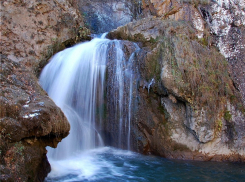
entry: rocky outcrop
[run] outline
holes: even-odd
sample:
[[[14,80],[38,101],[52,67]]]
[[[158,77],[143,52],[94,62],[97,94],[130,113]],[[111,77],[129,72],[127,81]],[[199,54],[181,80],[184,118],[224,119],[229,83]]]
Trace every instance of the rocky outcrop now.
[[[138,66],[144,79],[141,84],[140,101],[134,104],[138,111],[134,117],[135,129],[131,134],[135,150],[142,152],[153,152],[167,157],[203,160],[229,160],[233,161],[244,160],[244,132],[239,129],[244,128],[244,78],[244,44],[243,40],[244,32],[244,3],[236,0],[224,1],[196,0],[153,0],[129,1],[118,2],[112,1],[106,1],[81,4],[80,9],[89,14],[83,14],[90,26],[94,23],[108,29],[98,31],[103,32],[132,20],[132,22],[109,33],[108,37],[138,42],[143,48],[137,59],[143,60]],[[149,85],[153,79],[156,84],[153,88],[154,94],[148,93],[145,85]],[[106,128],[106,135],[110,136],[113,142],[113,132]],[[119,15],[124,15],[125,21],[117,24]],[[120,4],[126,11],[114,11]],[[129,7],[137,7],[137,14],[133,13]],[[114,22],[112,26],[107,26],[107,21]],[[216,51],[215,46],[219,49],[222,56]],[[116,146],[117,139],[111,144]],[[189,22],[181,25],[180,21]],[[107,122],[117,124],[112,120]],[[136,6],[131,2],[136,2]],[[132,16],[128,16],[130,11]]]
[[[40,62],[45,60],[47,64],[47,59],[51,57],[54,53],[64,48],[67,44],[71,43],[68,40],[75,42],[80,41],[80,38],[88,38],[89,31],[84,26],[83,20],[78,10],[72,7],[70,3],[66,0],[42,1],[35,0],[35,1],[26,0],[22,1],[16,0],[15,1],[10,0],[1,2],[1,11],[2,17],[1,30],[2,34],[1,41],[1,52],[5,54],[11,61],[20,62],[33,69],[39,67]]]
[[[11,61],[5,55],[1,55],[1,104],[0,111],[1,115],[0,124],[0,130],[1,172],[0,181],[43,181],[47,174],[51,169],[46,157],[46,146],[56,147],[57,143],[63,138],[67,136],[69,132],[70,126],[63,113],[46,94],[39,85],[36,76],[29,71],[25,67],[18,63]]]
[[[43,181],[50,169],[46,156],[46,146],[55,147],[60,140],[68,135],[70,127],[67,120],[62,112],[47,95],[39,85],[36,76],[41,69],[55,52],[66,47],[75,42],[89,38],[89,31],[84,27],[83,20],[77,9],[72,7],[73,1],[60,0],[48,1],[33,0],[35,1],[26,0],[22,1],[16,0],[1,1],[1,69],[0,73],[1,77],[0,114],[0,181]]]
[[[125,0],[120,2],[113,0],[105,0],[101,1],[95,0],[88,1],[79,1],[78,4],[79,8],[85,19],[87,24],[94,33],[101,33],[106,32],[130,22],[133,21],[152,16],[161,17],[164,19],[174,20],[178,21],[181,20],[188,21],[195,29],[198,38],[208,45],[213,44],[217,46],[222,54],[225,56],[231,66],[232,70],[231,74],[237,89],[242,93],[243,104],[245,101],[245,74],[244,72],[245,68],[243,59],[244,57],[245,50],[244,34],[245,36],[244,25],[245,14],[244,7],[245,5],[243,1],[235,0],[175,0]],[[214,41],[211,41],[211,36]]]
[[[214,36],[216,45],[221,53],[228,61],[231,67],[232,73],[231,72],[236,87],[242,94],[243,103],[245,104],[245,61],[244,63],[245,50],[245,1],[231,0],[228,1],[220,0],[213,2],[208,6],[200,6],[199,9],[201,13],[203,18],[206,22],[208,27],[210,27],[210,31]]]
[[[212,160],[245,161],[245,131],[244,133],[245,125],[244,107],[241,101],[241,95],[233,85],[227,60],[212,46],[201,39],[198,38],[198,32],[192,24],[181,21],[164,20],[160,18],[153,17],[130,23],[109,33],[108,37],[135,41],[142,45],[142,51],[138,55],[139,64],[142,81],[148,83],[154,78],[155,83],[151,85],[150,94],[143,84],[140,84],[138,102],[135,106],[137,109],[133,118],[133,146],[136,151],[147,153],[153,153],[170,158],[178,158],[196,160]]]
[[[129,0],[123,0],[119,2],[120,1],[114,0],[93,0],[89,1],[85,0],[79,0],[78,5],[79,9],[85,20],[86,27],[87,25],[93,33],[101,33],[108,32],[118,27],[126,24],[130,22],[134,19],[138,19],[141,15],[141,1]]]
[[[0,181],[42,181],[50,169],[46,156],[46,146],[55,147],[60,140],[68,134],[69,124],[62,113],[48,97],[38,84],[36,76],[54,53],[82,39],[89,39],[89,30],[85,28],[81,14],[85,17],[89,27],[95,32],[104,32],[133,20],[154,15],[154,17],[131,23],[110,33],[109,36],[138,42],[143,48],[137,55],[142,79],[138,87],[139,95],[135,95],[134,112],[131,139],[132,147],[139,152],[148,153],[155,153],[170,158],[176,158],[202,160],[217,160],[244,161],[245,136],[244,111],[239,92],[243,94],[244,103],[244,16],[244,3],[237,0],[222,1],[194,0],[145,0],[139,1],[131,0],[119,2],[113,1],[95,1],[91,3],[87,1],[59,0],[48,1],[36,0],[7,0],[1,2],[1,64],[0,151],[1,155],[0,174]],[[231,67],[230,71],[224,58],[214,49],[213,45],[217,45],[221,53],[226,57]],[[189,24],[177,22],[177,20],[186,20]],[[130,53],[130,42],[126,47]],[[80,8],[80,13],[75,7]]]
[[[208,0],[147,0],[143,1],[143,11],[149,11],[153,15],[160,17],[164,19],[177,20],[182,20],[189,21],[195,29],[199,38],[201,39],[205,39],[207,31],[209,31],[214,39],[213,43],[218,47],[221,54],[225,56],[231,66],[232,70],[232,76],[237,88],[242,94],[243,103],[245,103],[245,79],[244,81],[245,75],[244,71],[245,69],[244,63],[245,45],[244,39],[245,33],[244,29],[245,21],[245,10],[244,12],[245,5],[244,1],[234,0],[216,0],[212,1]],[[208,40],[205,44],[211,44]]]

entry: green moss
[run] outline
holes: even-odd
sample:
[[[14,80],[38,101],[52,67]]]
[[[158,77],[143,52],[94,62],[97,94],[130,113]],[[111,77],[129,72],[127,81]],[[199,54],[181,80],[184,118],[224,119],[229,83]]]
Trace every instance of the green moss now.
[[[161,104],[159,104],[158,109],[158,110],[160,113],[165,115],[166,113],[165,109],[164,108]]]
[[[180,0],[183,2],[193,4],[196,8],[199,4],[202,5],[206,5],[210,4],[211,1],[209,0]]]
[[[218,131],[221,131],[222,127],[223,124],[221,120],[218,120],[216,124],[217,124]]]
[[[23,155],[24,147],[22,143],[20,142],[19,142],[14,145],[15,149],[15,152],[20,155]]]
[[[151,72],[151,76],[150,77],[154,78],[152,77],[156,78],[157,81],[160,81],[161,75],[161,68],[158,58],[157,60],[157,56],[155,59],[153,59],[150,65]]]
[[[158,40],[158,38],[155,39],[151,37],[150,38],[149,42],[152,43],[156,43]]]
[[[136,34],[135,34],[133,38],[135,40],[133,41],[140,42],[147,42],[147,41],[144,36],[140,33]]]
[[[230,98],[231,103],[232,102],[236,100],[236,96],[235,95],[231,95]]]
[[[145,69],[146,67],[145,74],[145,78],[148,82],[149,81],[153,78],[154,78],[156,82],[160,82],[161,80],[161,58],[162,60],[161,47],[157,52],[156,54],[149,54],[147,55],[147,59],[145,61]]]
[[[208,46],[208,40],[205,38],[200,38],[199,41],[202,45],[207,46]]]
[[[232,95],[234,95],[235,90],[231,79],[228,72],[228,64],[224,57],[213,48],[203,47],[198,40],[191,37],[192,31],[182,29],[187,32],[183,34],[182,30],[176,29],[171,28],[170,30],[171,36],[166,36],[161,38],[162,43],[161,54],[162,61],[167,61],[169,66],[170,66],[172,75],[174,79],[174,84],[184,96],[192,104],[196,104],[202,107],[207,107],[209,112],[207,117],[212,118],[214,114],[212,111],[214,111],[222,105],[225,100],[229,100]],[[205,38],[203,44],[207,45],[209,43]],[[174,32],[173,36],[171,32]]]
[[[34,71],[37,77],[39,77],[39,75],[41,72],[41,71],[48,62],[49,59],[56,53],[64,49],[65,49],[65,45],[60,42],[57,38],[51,38],[51,40],[52,44],[48,46],[47,47],[42,53],[42,57],[39,63],[36,67]]]
[[[232,114],[231,116],[230,111],[225,111],[224,114],[224,118],[226,121],[230,121],[232,117]]]

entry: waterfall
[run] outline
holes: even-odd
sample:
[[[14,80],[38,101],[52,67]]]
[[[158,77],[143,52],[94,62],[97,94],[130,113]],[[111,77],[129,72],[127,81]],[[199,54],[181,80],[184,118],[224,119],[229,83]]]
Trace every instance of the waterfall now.
[[[70,123],[71,127],[70,134],[58,144],[57,149],[48,148],[48,159],[51,165],[51,170],[44,182],[73,182],[92,181],[96,182],[119,181],[164,181],[174,179],[177,181],[189,181],[191,172],[191,179],[198,181],[202,180],[204,175],[208,182],[217,179],[224,181],[231,179],[237,181],[244,178],[243,166],[222,164],[206,163],[201,165],[197,162],[190,163],[186,161],[181,162],[168,160],[157,157],[140,155],[136,153],[130,152],[133,132],[131,127],[135,127],[133,121],[137,121],[135,115],[137,111],[138,100],[141,96],[137,93],[139,85],[139,81],[149,92],[156,80],[153,77],[148,83],[141,80],[139,72],[139,62],[140,52],[138,55],[139,48],[136,44],[117,40],[110,40],[103,38],[94,38],[92,41],[79,44],[71,48],[69,48],[55,55],[41,73],[40,83],[54,101],[63,111]],[[111,137],[111,142],[107,143],[108,137]],[[227,175],[227,171],[230,171],[231,175]],[[111,145],[114,147],[108,147],[104,145]],[[128,149],[127,151],[120,149]]]
[[[128,59],[125,55],[123,51],[123,46],[124,46],[121,42],[117,41],[112,43],[115,45],[111,47],[111,52],[116,53],[109,61],[108,66],[108,75],[109,79],[107,81],[107,105],[109,116],[108,116],[110,124],[109,130],[113,130],[118,134],[113,136],[114,144],[119,148],[130,149],[130,144],[131,120],[133,109],[132,110],[133,101],[135,97],[137,90],[137,80],[139,79],[139,75],[135,59],[135,54],[141,49],[134,43],[134,49]],[[120,128],[116,128],[110,125],[114,123],[117,122]]]
[[[122,143],[126,143],[124,148],[130,149],[130,137],[132,110],[131,112],[133,93],[136,88],[135,80],[137,73],[132,69],[133,65],[135,52],[140,48],[135,44],[134,52],[127,58],[123,51],[122,41],[116,40],[109,40],[104,38],[95,38],[89,42],[82,43],[58,53],[52,58],[50,62],[43,70],[40,77],[40,84],[57,105],[61,108],[70,123],[71,127],[70,134],[58,144],[57,149],[48,148],[48,156],[49,160],[62,160],[67,159],[77,153],[105,145],[102,139],[103,134],[100,133],[107,124],[110,128],[115,126],[115,122],[118,132],[116,134],[118,145],[115,147],[123,147]],[[107,114],[109,118],[113,118],[113,123],[105,123],[105,115]],[[104,110],[106,104],[111,106],[107,106],[107,111]]]

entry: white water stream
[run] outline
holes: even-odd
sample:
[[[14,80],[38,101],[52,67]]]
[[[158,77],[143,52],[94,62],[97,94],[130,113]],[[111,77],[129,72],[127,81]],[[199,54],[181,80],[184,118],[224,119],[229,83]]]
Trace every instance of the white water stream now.
[[[131,107],[133,74],[126,68],[128,63],[130,65],[133,60],[131,56],[127,64],[125,59],[120,40],[111,40],[105,39],[103,34],[102,38],[94,38],[91,42],[82,43],[58,53],[52,58],[50,62],[43,70],[40,77],[40,84],[53,100],[62,110],[66,116],[71,126],[70,134],[57,145],[59,146],[55,149],[48,147],[48,158],[51,164],[52,170],[49,176],[56,176],[69,174],[80,169],[81,174],[86,176],[97,168],[93,164],[94,158],[86,152],[105,146],[98,130],[103,123],[102,119],[104,114],[103,105],[105,105],[105,81],[108,53],[108,47],[113,44],[113,54],[115,54],[114,69],[115,74],[112,79],[113,85],[117,88],[112,92],[115,92],[114,100],[119,103],[116,103],[117,115],[119,126],[118,140],[119,148],[124,139],[127,143],[128,150],[130,147],[130,133]],[[129,98],[125,98],[124,94],[126,77],[130,79],[128,88]],[[122,130],[126,131],[126,137],[122,138]],[[127,108],[125,108],[124,100],[127,100]],[[81,158],[81,154],[84,154],[84,158]],[[93,166],[94,170],[89,169]],[[81,160],[78,160],[77,155]],[[125,110],[127,113],[125,117]],[[83,170],[87,167],[87,170]]]
[[[57,105],[62,109],[69,121],[71,126],[70,134],[58,144],[57,149],[48,148],[48,159],[51,165],[51,171],[45,181],[48,182],[82,182],[86,181],[103,182],[123,182],[127,181],[134,182],[183,181],[194,181],[199,182],[212,181],[239,181],[245,178],[244,166],[225,163],[199,162],[172,161],[152,156],[145,156],[128,151],[104,146],[102,139],[103,133],[99,133],[104,126],[116,131],[112,131],[116,147],[130,149],[131,120],[133,116],[134,99],[137,91],[135,86],[138,78],[137,68],[134,57],[139,48],[135,45],[135,50],[127,59],[124,53],[122,42],[117,40],[112,41],[104,38],[94,38],[92,41],[80,44],[56,54],[42,72],[40,79],[40,83]],[[106,116],[110,118],[111,123],[104,125],[104,105],[107,104]],[[153,79],[147,84],[148,92],[155,80]]]

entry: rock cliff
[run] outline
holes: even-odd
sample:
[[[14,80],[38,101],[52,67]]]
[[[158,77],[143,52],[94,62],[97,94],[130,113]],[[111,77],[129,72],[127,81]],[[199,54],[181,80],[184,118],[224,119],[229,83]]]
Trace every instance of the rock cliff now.
[[[1,25],[2,39],[1,43],[2,51],[9,59],[15,62],[19,62],[33,69],[37,68],[42,64],[56,52],[68,46],[72,41],[73,43],[80,41],[80,38],[88,39],[89,31],[84,26],[82,17],[78,10],[71,6],[73,5],[66,0],[42,1],[33,1],[27,0],[23,1],[13,0],[1,2],[2,21]]]
[[[244,107],[241,100],[241,93],[236,89],[230,76],[230,71],[228,62],[214,47],[207,44],[199,36],[198,32],[193,25],[185,21],[180,21],[164,20],[161,18],[152,17],[143,19],[136,22],[132,22],[109,33],[108,37],[131,40],[137,42],[142,45],[142,50],[138,57],[138,64],[143,82],[150,83],[150,80],[155,79],[154,84],[151,84],[150,94],[141,83],[139,87],[139,94],[133,121],[133,146],[136,151],[148,153],[153,153],[170,158],[178,158],[196,160],[210,160],[245,161],[245,145],[244,141],[245,135],[244,131],[245,127]]]
[[[79,9],[85,20],[85,23],[90,29],[93,33],[101,33],[108,32],[120,26],[130,22],[135,19],[142,17],[141,6],[141,1],[133,0],[124,0],[120,1],[114,0],[93,0],[89,1],[85,0],[81,0],[77,2],[78,4]]]
[[[208,44],[214,44],[227,59],[232,69],[232,75],[236,88],[242,93],[243,103],[245,103],[245,76],[244,69],[245,71],[244,61],[245,45],[244,38],[245,34],[244,27],[245,12],[244,9],[245,5],[244,1],[234,0],[156,0],[124,0],[119,2],[115,0],[105,0],[101,1],[95,0],[86,1],[80,0],[78,4],[79,9],[85,19],[86,25],[95,33],[100,33],[107,32],[120,26],[124,25],[129,22],[152,16],[161,17],[164,19],[179,21],[188,21],[195,29],[197,36]],[[211,35],[206,35],[208,31]],[[213,41],[209,40],[212,36]]]
[[[58,142],[69,134],[70,125],[62,112],[46,94],[39,85],[36,76],[19,63],[14,62],[8,59],[6,55],[1,55],[1,105],[0,109],[1,113],[0,126],[1,131],[0,136],[1,166],[1,181],[43,181],[44,178],[50,170],[50,167],[46,157],[46,146],[56,147]]]
[[[143,10],[155,16],[130,23],[109,33],[108,37],[138,42],[142,47],[142,52],[139,57],[142,76],[148,84],[154,77],[155,83],[149,95],[142,84],[140,88],[139,101],[136,105],[137,109],[133,123],[134,147],[136,151],[155,153],[170,158],[178,158],[200,160],[213,160],[244,161],[245,147],[244,139],[245,135],[243,131],[245,126],[244,107],[244,91],[243,87],[244,81],[244,41],[240,38],[244,36],[244,17],[244,3],[236,1],[189,1],[165,0],[153,1],[143,1]],[[215,46],[219,49],[220,53],[215,50]]]
[[[84,26],[83,20],[77,9],[72,6],[76,4],[72,1],[60,0],[49,1],[31,0],[7,0],[1,2],[1,72],[1,93],[0,98],[1,102],[0,109],[0,181],[43,181],[50,169],[46,156],[46,146],[55,147],[60,140],[68,135],[70,127],[67,120],[62,112],[47,95],[38,84],[38,80],[36,76],[54,53],[77,41],[88,38],[89,31]]]
[[[93,1],[55,0],[51,1],[35,0],[7,0],[1,2],[1,68],[0,145],[0,181],[42,181],[51,169],[46,157],[46,146],[55,147],[59,141],[69,133],[69,124],[61,111],[40,87],[36,77],[52,55],[56,52],[84,39],[89,39],[90,32],[85,26],[89,27],[95,33],[107,31],[134,20],[138,20],[111,32],[108,37],[135,41],[140,45],[141,51],[136,55],[141,79],[139,83],[137,98],[134,103],[134,115],[132,124],[131,143],[134,150],[144,153],[153,153],[170,158],[175,158],[199,160],[214,160],[245,161],[245,118],[244,114],[245,94],[245,67],[244,63],[245,45],[245,21],[244,2],[236,0],[126,0],[119,2],[113,0]],[[130,44],[127,40],[124,47],[130,52]],[[114,136],[110,132],[106,131],[108,135]]]
[[[208,31],[212,36],[214,40],[212,43],[217,47],[221,53],[228,61],[231,67],[232,71],[232,76],[236,86],[242,94],[243,103],[245,103],[245,79],[244,81],[245,75],[244,71],[245,67],[244,63],[245,45],[244,39],[245,33],[244,28],[245,24],[244,19],[245,21],[245,5],[244,1],[234,0],[166,0],[143,0],[143,11],[149,11],[153,15],[160,17],[164,19],[177,20],[182,20],[190,22],[195,29],[199,38],[201,39],[205,39],[205,33]],[[212,42],[206,42],[206,44],[210,44]]]

